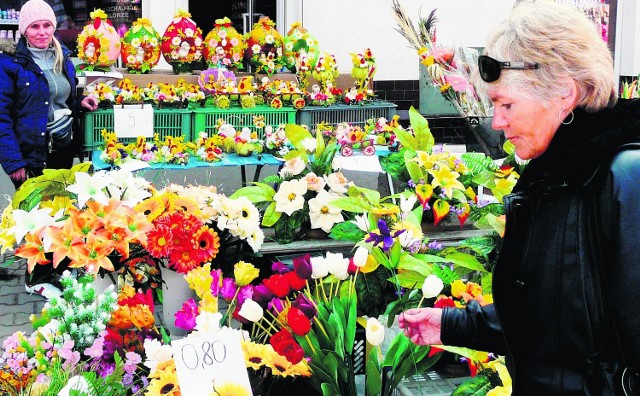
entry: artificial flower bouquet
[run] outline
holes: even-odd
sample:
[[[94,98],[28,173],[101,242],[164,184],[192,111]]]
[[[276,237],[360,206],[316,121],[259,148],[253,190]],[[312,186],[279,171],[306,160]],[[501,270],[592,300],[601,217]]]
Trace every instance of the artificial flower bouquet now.
[[[284,81],[276,79],[260,86],[260,92],[262,95],[265,103],[269,104],[273,108],[280,108],[285,105],[290,105],[297,109],[305,108],[306,103],[306,93],[300,88],[296,82],[292,81]]]
[[[103,143],[103,148],[100,154],[100,159],[105,162],[113,166],[120,166],[128,159],[134,159],[150,163],[163,163],[181,165],[185,165],[189,162],[190,154],[187,143],[184,143],[184,136],[178,137],[166,136],[163,142],[156,133],[151,143],[143,136],[138,137],[135,141],[126,145],[118,139],[115,133],[102,130]]]
[[[54,273],[59,274],[66,268],[75,268],[93,275],[116,271],[136,252],[145,249],[147,240],[146,233],[153,227],[144,215],[132,209],[137,203],[152,195],[153,188],[145,179],[135,177],[128,172],[122,171],[87,173],[91,163],[81,163],[68,170],[46,170],[42,176],[30,179],[17,190],[12,201],[4,211],[0,232],[3,252],[13,248],[15,256],[25,258],[29,273],[37,266],[45,266]]]
[[[270,125],[265,126],[264,131],[264,142],[263,140],[264,151],[267,153],[276,155],[280,157],[284,157],[290,150],[291,146],[287,138],[285,130],[285,126],[281,124],[275,129]]]
[[[437,44],[435,29],[435,9],[431,12],[427,18],[420,18],[418,29],[417,30],[398,0],[393,0],[394,15],[398,26],[396,30],[401,34],[418,53],[421,64],[425,67],[432,84],[439,89],[441,93],[458,111],[462,117],[474,116],[485,117],[492,114],[492,106],[487,96],[480,93],[476,90],[470,80],[471,69],[476,66],[478,53],[475,49],[460,47],[450,48],[442,47]]]
[[[503,213],[502,197],[510,192],[519,177],[514,167],[507,164],[501,166],[482,153],[465,153],[458,157],[446,151],[444,147],[435,145],[433,136],[430,131],[426,119],[411,107],[409,112],[411,124],[410,131],[399,127],[394,129],[396,139],[403,147],[396,153],[392,153],[381,161],[383,168],[397,179],[406,183],[407,188],[416,194],[424,210],[428,211],[434,225],[438,225],[444,218],[457,217],[459,224],[463,226],[469,217],[476,221],[486,217],[494,219]],[[479,196],[480,186],[491,192],[491,196]]]
[[[367,48],[363,53],[351,53],[352,59],[352,68],[351,75],[355,80],[354,84],[355,94],[345,95],[345,100],[347,104],[356,104],[374,97],[375,96],[369,85],[372,81],[376,71],[375,59],[373,56],[371,49]]]
[[[341,146],[340,153],[346,157],[352,155],[355,150],[360,150],[366,155],[371,155],[375,154],[374,139],[369,135],[366,132],[362,127],[344,122],[336,125],[333,133],[337,143]]]
[[[245,196],[258,205],[264,213],[262,223],[266,227],[273,227],[275,232],[275,240],[281,243],[289,243],[304,236],[307,229],[321,229],[328,233],[334,224],[344,221],[340,210],[332,205],[331,201],[347,191],[349,183],[341,172],[332,170],[332,162],[338,147],[336,143],[325,144],[323,137],[318,133],[315,139],[304,127],[288,124],[285,128],[286,137],[294,148],[284,156],[285,162],[278,175],[267,178],[261,183],[239,189],[231,196],[236,197]],[[276,183],[276,188],[266,183]]]
[[[187,147],[194,157],[209,163],[220,161],[224,155],[221,147],[223,139],[220,135],[207,136],[206,132],[200,132],[195,142],[188,142]]]
[[[395,114],[390,121],[383,117],[375,119],[374,118],[368,119],[363,127],[366,134],[372,136],[376,145],[388,146],[390,150],[397,150],[398,146],[394,129],[400,127],[399,120],[399,115]]]
[[[317,62],[319,54],[319,45],[314,36],[310,34],[308,30],[304,28],[300,22],[293,22],[284,39],[283,63],[289,70],[296,73],[301,72],[301,66],[303,63],[313,68]],[[301,88],[304,89],[306,85],[302,84]],[[300,60],[304,57],[304,61]]]
[[[257,130],[253,130],[248,127],[244,127],[238,131],[232,125],[227,123],[224,119],[219,119],[218,136],[222,138],[222,148],[225,153],[234,153],[243,157],[247,157],[256,154],[261,154],[263,150],[262,140],[259,139],[257,129],[265,127],[264,122],[259,116],[254,116],[254,125]]]

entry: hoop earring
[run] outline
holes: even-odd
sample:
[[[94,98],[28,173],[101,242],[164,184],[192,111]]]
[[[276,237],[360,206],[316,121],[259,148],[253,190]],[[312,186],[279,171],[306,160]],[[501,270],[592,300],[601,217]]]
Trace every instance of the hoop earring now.
[[[565,110],[563,107],[559,113],[558,117],[561,122],[561,124],[566,125],[568,125],[572,123],[574,119],[574,114],[572,109],[569,109],[569,113],[571,117],[569,121],[565,122],[563,118],[562,119],[562,114]]]

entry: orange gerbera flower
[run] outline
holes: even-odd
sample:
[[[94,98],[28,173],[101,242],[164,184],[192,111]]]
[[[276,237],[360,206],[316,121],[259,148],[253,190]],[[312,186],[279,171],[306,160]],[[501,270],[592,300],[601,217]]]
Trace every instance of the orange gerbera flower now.
[[[201,263],[207,262],[216,257],[218,253],[220,245],[220,241],[218,233],[210,227],[204,225],[198,230],[197,230],[193,238],[193,248]]]
[[[174,196],[170,201],[170,211],[189,213],[190,214],[196,214],[200,211],[198,203],[194,200],[186,197]]]
[[[37,263],[42,265],[50,263],[50,260],[45,257],[45,251],[40,233],[41,229],[36,232],[30,232],[25,235],[25,243],[16,249],[15,255],[27,259],[27,269],[30,274]]]
[[[134,208],[136,212],[141,213],[146,216],[149,221],[153,221],[163,214],[166,208],[164,199],[160,196],[153,196],[137,204]]]
[[[198,267],[201,263],[195,257],[193,249],[184,249],[184,247],[179,248],[174,248],[170,253],[168,259],[168,265],[177,272],[184,274],[188,273],[191,270]]]

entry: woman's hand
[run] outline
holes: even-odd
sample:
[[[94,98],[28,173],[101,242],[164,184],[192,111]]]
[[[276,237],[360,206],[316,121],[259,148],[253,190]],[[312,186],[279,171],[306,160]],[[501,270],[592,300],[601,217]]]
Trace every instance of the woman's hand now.
[[[8,175],[10,179],[15,183],[13,184],[20,184],[24,183],[27,179],[27,175],[26,170],[25,168],[21,168]]]
[[[87,96],[82,99],[81,103],[81,106],[88,110],[93,111],[97,109],[98,107],[98,103],[96,99],[91,96]]]
[[[410,338],[413,343],[420,345],[441,345],[442,343],[440,338],[441,330],[442,309],[438,308],[417,308],[410,309],[400,314],[399,319],[399,326],[404,332],[406,336]]]

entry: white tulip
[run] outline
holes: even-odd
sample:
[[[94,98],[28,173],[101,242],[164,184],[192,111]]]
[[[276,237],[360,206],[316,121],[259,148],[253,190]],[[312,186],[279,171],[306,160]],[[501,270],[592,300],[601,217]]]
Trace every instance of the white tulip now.
[[[437,276],[432,274],[426,277],[424,282],[422,286],[422,291],[424,298],[432,298],[437,296],[441,292],[444,287],[442,280]]]
[[[356,250],[356,251],[353,257],[353,263],[358,267],[362,267],[366,265],[369,253],[367,248],[363,247],[364,246],[359,246]]]
[[[263,316],[264,312],[262,307],[256,302],[252,300],[248,299],[244,301],[244,303],[237,314],[248,320],[255,323],[261,320]]]
[[[368,318],[366,328],[366,339],[368,343],[374,346],[378,346],[382,344],[384,340],[385,333],[385,329],[383,325],[375,318]]]

